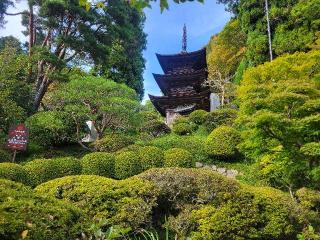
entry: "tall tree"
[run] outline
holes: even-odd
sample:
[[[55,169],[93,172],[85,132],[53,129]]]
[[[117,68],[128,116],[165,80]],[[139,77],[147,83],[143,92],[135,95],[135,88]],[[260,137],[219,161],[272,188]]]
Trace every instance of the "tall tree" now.
[[[117,1],[113,0],[108,1],[108,7],[104,8],[96,8],[84,9],[77,0],[29,0],[28,10],[20,13],[8,13],[6,9],[14,3],[7,0],[1,6],[1,16],[21,14],[24,16],[23,23],[27,29],[26,33],[29,37],[29,53],[30,61],[36,62],[33,68],[29,68],[29,77],[33,82],[34,86],[33,93],[34,97],[32,105],[34,112],[38,109],[42,100],[50,85],[55,81],[61,78],[61,72],[63,68],[73,66],[77,60],[84,61],[85,64],[100,64],[105,75],[112,75],[114,80],[125,83],[134,88],[141,97],[143,93],[142,78],[142,73],[144,66],[144,61],[142,57],[142,51],[145,46],[145,36],[142,31],[144,17],[137,10],[130,7],[126,0]]]

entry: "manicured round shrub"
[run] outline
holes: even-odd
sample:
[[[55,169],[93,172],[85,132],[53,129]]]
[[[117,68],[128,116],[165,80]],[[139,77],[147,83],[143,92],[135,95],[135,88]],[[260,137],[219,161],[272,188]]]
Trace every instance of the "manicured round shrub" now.
[[[205,143],[206,137],[198,136],[180,136],[172,134],[168,135],[157,138],[148,143],[151,144],[149,145],[155,146],[163,150],[163,151],[168,150],[172,148],[179,148],[187,150],[191,153],[195,162],[203,162],[207,161],[208,157],[206,152],[205,149]]]
[[[164,157],[164,166],[167,167],[186,167],[186,168],[190,167],[194,167],[194,162],[192,156],[190,152],[186,150],[178,148],[173,148],[166,151],[165,150]]]
[[[120,151],[120,152],[116,154],[115,161],[115,177],[118,179],[124,179],[135,175],[141,172],[142,172],[142,170],[138,153],[131,151]]]
[[[82,225],[84,230],[85,221],[80,225],[80,220],[84,215],[81,210],[64,201],[58,201],[54,199],[46,197],[41,194],[36,193],[31,189],[20,183],[18,183],[7,180],[0,179],[0,239],[12,240],[19,239],[42,240],[47,240],[76,239],[78,235],[82,232],[78,227]]]
[[[128,136],[124,134],[114,133],[116,134],[111,134],[107,135],[103,138],[95,142],[95,149],[102,152],[115,152],[134,143],[134,138],[130,136]]]
[[[141,167],[143,171],[148,169],[153,168],[161,167],[163,166],[164,158],[164,154],[162,150],[156,147],[150,146],[144,146],[146,147],[141,147],[138,151],[139,156],[140,160]]]
[[[119,181],[99,176],[93,176],[83,175],[81,176],[69,176],[53,180],[40,185],[35,190],[41,194],[66,200],[83,209],[88,217],[88,218],[93,219],[101,218],[108,219],[108,223],[112,225],[120,225],[126,228],[130,226],[133,230],[143,226],[151,221],[151,215],[152,209],[155,205],[157,195],[157,191],[154,185],[150,182],[141,179],[135,178]],[[59,189],[59,193],[57,193],[57,189]]]
[[[28,173],[21,165],[13,163],[0,163],[0,178],[2,178],[17,182],[20,182],[25,184],[29,184],[29,175]]]
[[[75,139],[76,128],[72,120],[68,114],[62,112],[54,111],[42,111],[44,112],[39,112],[33,115],[26,120],[26,124],[29,129],[30,133],[30,141],[39,145],[47,147],[54,145],[59,145],[67,143],[71,143],[76,142]]]
[[[193,132],[195,128],[194,127],[191,123],[174,123],[172,128],[173,132],[177,134],[178,135],[189,135],[193,133],[191,132]]]
[[[147,133],[153,137],[158,137],[160,136],[171,132],[170,128],[162,121],[156,119],[152,119],[145,122],[140,130]]]
[[[99,152],[94,152],[96,153],[91,153],[86,155],[81,159],[82,173],[82,174],[91,175],[97,175],[107,177],[114,177],[114,166],[115,158],[113,154],[109,153]]]
[[[227,126],[220,126],[212,131],[212,132],[208,137],[205,144],[205,148],[207,153],[211,156],[213,156],[224,159],[229,159],[236,156],[238,152],[237,150],[237,146],[240,142],[240,137],[238,131],[231,127]]]
[[[193,111],[189,116],[190,121],[194,123],[199,125],[203,124],[206,120],[209,113],[207,111],[203,110],[195,110],[197,111]]]
[[[209,113],[208,114],[206,118],[204,126],[205,126],[208,132],[212,132],[213,130],[219,126],[224,125],[229,125],[229,126],[233,125],[234,121],[237,116],[237,111],[238,110],[225,108],[226,109],[219,109]]]
[[[49,180],[69,175],[76,175],[81,173],[81,165],[79,160],[69,157],[64,158],[46,159],[37,159],[27,163],[23,168],[30,174],[31,182],[31,186],[36,186],[40,184]]]
[[[233,240],[240,239],[272,239],[276,240],[291,239],[296,239],[297,234],[303,229],[303,221],[306,221],[306,216],[292,199],[287,195],[278,190],[270,188],[258,188],[250,187],[242,190],[228,200],[219,204],[207,204],[192,212],[189,221],[193,222],[193,226],[197,226],[189,238],[197,240],[208,239],[216,240],[225,239]]]
[[[8,152],[2,149],[0,149],[0,163],[3,162],[9,162],[11,158],[12,158]]]

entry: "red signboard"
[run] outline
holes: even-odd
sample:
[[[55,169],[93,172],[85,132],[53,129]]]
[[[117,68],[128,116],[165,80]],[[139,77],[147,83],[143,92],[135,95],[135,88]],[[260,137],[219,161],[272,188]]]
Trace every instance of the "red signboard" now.
[[[7,147],[12,150],[26,150],[27,148],[28,139],[29,135],[28,129],[26,128],[24,124],[20,124],[10,128],[9,133],[7,144]]]

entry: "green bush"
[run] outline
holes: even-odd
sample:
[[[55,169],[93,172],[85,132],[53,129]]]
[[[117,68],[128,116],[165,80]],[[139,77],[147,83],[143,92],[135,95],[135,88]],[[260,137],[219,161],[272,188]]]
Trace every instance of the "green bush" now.
[[[125,134],[116,133],[114,134],[109,134],[107,135],[103,138],[95,142],[95,149],[102,152],[115,152],[134,143],[135,139],[133,137],[125,135]]]
[[[45,197],[41,194],[36,193],[31,189],[19,183],[17,183],[7,180],[0,179],[0,239],[13,240],[19,239],[42,240],[47,240],[76,239],[77,237],[82,231],[77,229],[78,224],[83,215],[82,211],[68,203],[63,201],[58,201],[51,198]]]
[[[3,162],[9,162],[12,157],[10,155],[6,150],[0,149],[0,163]]]
[[[186,150],[178,148],[173,148],[166,151],[165,150],[164,157],[164,166],[167,167],[186,167],[186,168],[190,167],[194,167],[194,163],[193,158],[190,152]]]
[[[118,179],[124,179],[135,175],[141,172],[142,170],[140,162],[139,156],[136,152],[130,151],[120,151],[117,155],[116,153],[115,162],[115,177]]]
[[[308,209],[318,212],[320,215],[320,191],[316,191],[311,189],[306,188],[302,188],[298,190],[297,189],[296,195],[301,205]]]
[[[145,122],[141,131],[146,132],[150,135],[154,137],[158,137],[160,136],[171,132],[170,128],[162,121],[158,120],[152,120]]]
[[[203,124],[206,120],[209,113],[207,111],[203,110],[195,110],[197,111],[193,111],[189,116],[190,121],[194,123],[199,125]]]
[[[109,224],[114,225],[120,225],[124,227],[129,227],[133,230],[143,226],[151,221],[151,217],[152,209],[155,205],[157,195],[157,191],[152,183],[136,178],[132,178],[120,181],[110,179],[99,176],[69,176],[53,180],[45,183],[37,187],[35,190],[41,194],[63,199],[74,204],[84,210],[88,218],[94,219],[103,218],[107,219]],[[61,189],[58,195],[57,193],[57,189]]]
[[[149,142],[148,144],[155,146],[163,150],[168,150],[172,148],[179,148],[187,150],[192,154],[194,161],[200,162],[204,162],[207,161],[207,154],[205,150],[205,142],[206,138],[205,137],[197,136],[179,136],[172,134],[164,136],[157,138]]]
[[[194,130],[194,126],[192,124],[188,123],[174,123],[172,128],[173,132],[179,135],[190,135]]]
[[[71,143],[75,142],[76,137],[75,136],[76,131],[75,126],[72,120],[68,114],[62,112],[54,111],[45,111],[43,112],[39,112],[33,115],[26,120],[26,125],[29,129],[30,133],[30,141],[39,145],[47,147],[55,145],[59,145],[67,143]]]
[[[164,158],[164,154],[162,150],[156,147],[150,146],[144,146],[146,147],[141,147],[138,151],[139,156],[140,160],[141,167],[143,171],[152,168],[161,167],[163,166]]]
[[[214,156],[223,159],[229,159],[236,156],[238,152],[237,150],[237,146],[240,142],[240,136],[238,132],[234,128],[227,126],[220,126],[212,131],[212,132],[208,137],[205,144],[205,148],[207,152],[210,156]]]
[[[94,152],[96,153],[91,153],[86,155],[81,159],[82,173],[82,174],[91,175],[97,175],[107,177],[114,177],[114,166],[115,158],[113,154],[100,152]]]
[[[13,163],[0,163],[0,178],[2,178],[17,182],[20,182],[25,184],[29,184],[29,175],[28,173],[21,165]]]
[[[28,162],[23,168],[30,174],[31,182],[31,186],[36,186],[40,184],[49,180],[69,175],[76,175],[81,173],[81,165],[79,160],[69,157],[64,158],[46,159],[38,159]]]
[[[218,240],[223,239],[233,240],[244,239],[272,239],[276,240],[289,239],[296,239],[297,234],[302,230],[303,226],[302,219],[306,220],[306,216],[301,211],[294,201],[288,196],[277,190],[270,188],[262,188],[246,187],[225,202],[218,204],[211,204],[205,205],[194,211],[190,217],[195,220],[196,229],[191,235],[191,239],[199,240],[206,239]]]
[[[205,123],[205,126],[208,132],[212,132],[213,130],[219,126],[224,125],[233,125],[234,121],[237,116],[237,110],[233,109],[229,109],[227,108],[225,109],[219,109],[212,112],[208,113]]]

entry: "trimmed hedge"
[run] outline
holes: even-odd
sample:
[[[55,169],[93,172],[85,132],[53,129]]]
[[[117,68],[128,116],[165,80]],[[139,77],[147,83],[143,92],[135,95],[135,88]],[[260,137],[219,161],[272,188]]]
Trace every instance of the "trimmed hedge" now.
[[[117,133],[113,134],[110,134],[99,140],[94,143],[95,149],[102,152],[115,152],[132,144],[136,141],[135,140],[133,137],[122,134]]]
[[[27,185],[30,183],[30,177],[28,173],[21,165],[13,163],[0,163],[0,178],[2,178],[17,182],[20,182]]]
[[[82,173],[82,174],[91,175],[97,175],[107,177],[114,177],[114,165],[115,159],[114,155],[110,153],[96,152],[95,153],[91,153],[86,155],[81,159]]]
[[[150,146],[144,146],[146,147],[141,147],[138,151],[139,156],[140,160],[141,167],[143,171],[148,169],[153,168],[162,167],[164,163],[164,154],[162,150],[156,147]]]
[[[178,135],[188,135],[192,134],[192,133],[195,129],[193,125],[190,123],[174,123],[172,129],[173,132]]]
[[[86,176],[69,176],[53,180],[45,183],[37,187],[35,190],[41,194],[66,200],[81,208],[85,212],[89,219],[96,219],[101,218],[108,219],[108,223],[111,225],[120,225],[125,228],[129,227],[133,230],[140,228],[151,221],[151,216],[152,210],[156,203],[157,191],[153,184],[147,181],[136,178],[131,178],[127,180],[119,181],[106,178],[99,176]],[[57,189],[60,189],[60,193],[57,195]]]
[[[31,186],[36,186],[40,184],[49,180],[69,175],[76,175],[81,173],[81,165],[79,160],[69,157],[64,158],[46,159],[37,159],[27,163],[23,168],[30,174],[31,182]]]
[[[207,119],[207,117],[209,113],[207,111],[203,110],[195,110],[197,111],[193,111],[189,116],[190,121],[198,125],[200,125],[204,123]]]
[[[239,134],[238,131],[231,127],[227,126],[220,126],[212,131],[212,132],[208,137],[205,144],[205,148],[207,153],[211,156],[217,157],[219,158],[226,159],[226,160],[236,156],[238,153],[237,149],[237,145],[240,143],[241,139]]]
[[[138,153],[131,151],[120,151],[120,152],[116,154],[115,161],[115,177],[118,179],[124,179],[135,175],[141,172],[142,172],[142,170]]]
[[[76,138],[75,133],[76,133],[76,129],[75,125],[69,115],[63,112],[53,111],[42,111],[44,112],[39,112],[33,115],[26,120],[26,125],[29,129],[30,133],[30,141],[37,144],[42,146],[49,147],[55,145],[59,145],[67,143],[72,143],[76,142]]]
[[[237,111],[238,110],[225,108],[226,109],[219,109],[209,113],[208,114],[204,125],[209,133],[219,126],[224,125],[232,126],[236,117],[237,117]]]
[[[186,167],[186,168],[190,167],[194,167],[194,162],[192,156],[190,152],[186,150],[178,148],[173,148],[166,151],[165,150],[164,157],[164,166],[167,167]]]
[[[199,240],[206,239],[218,240],[225,239],[231,240],[244,239],[272,239],[276,240],[291,239],[296,239],[297,234],[302,230],[306,216],[290,197],[278,190],[270,188],[257,188],[248,186],[243,189],[223,203],[218,204],[207,204],[192,212],[191,216],[188,217],[192,224],[197,226],[195,231],[192,232],[191,239]]]
[[[0,239],[10,240],[23,239],[22,235],[25,234],[25,239],[36,240],[48,240],[75,239],[82,231],[77,227],[82,226],[86,223],[79,224],[81,218],[84,215],[81,210],[63,201],[58,201],[51,198],[45,197],[41,194],[36,193],[31,189],[20,183],[17,183],[7,180],[0,179]]]
[[[155,146],[163,150],[168,150],[172,148],[179,148],[184,149],[190,152],[192,155],[195,162],[206,162],[208,157],[207,158],[207,154],[205,150],[205,142],[206,138],[205,137],[197,136],[179,136],[171,134],[171,135],[164,136],[159,138],[157,138],[149,142],[148,144]]]

